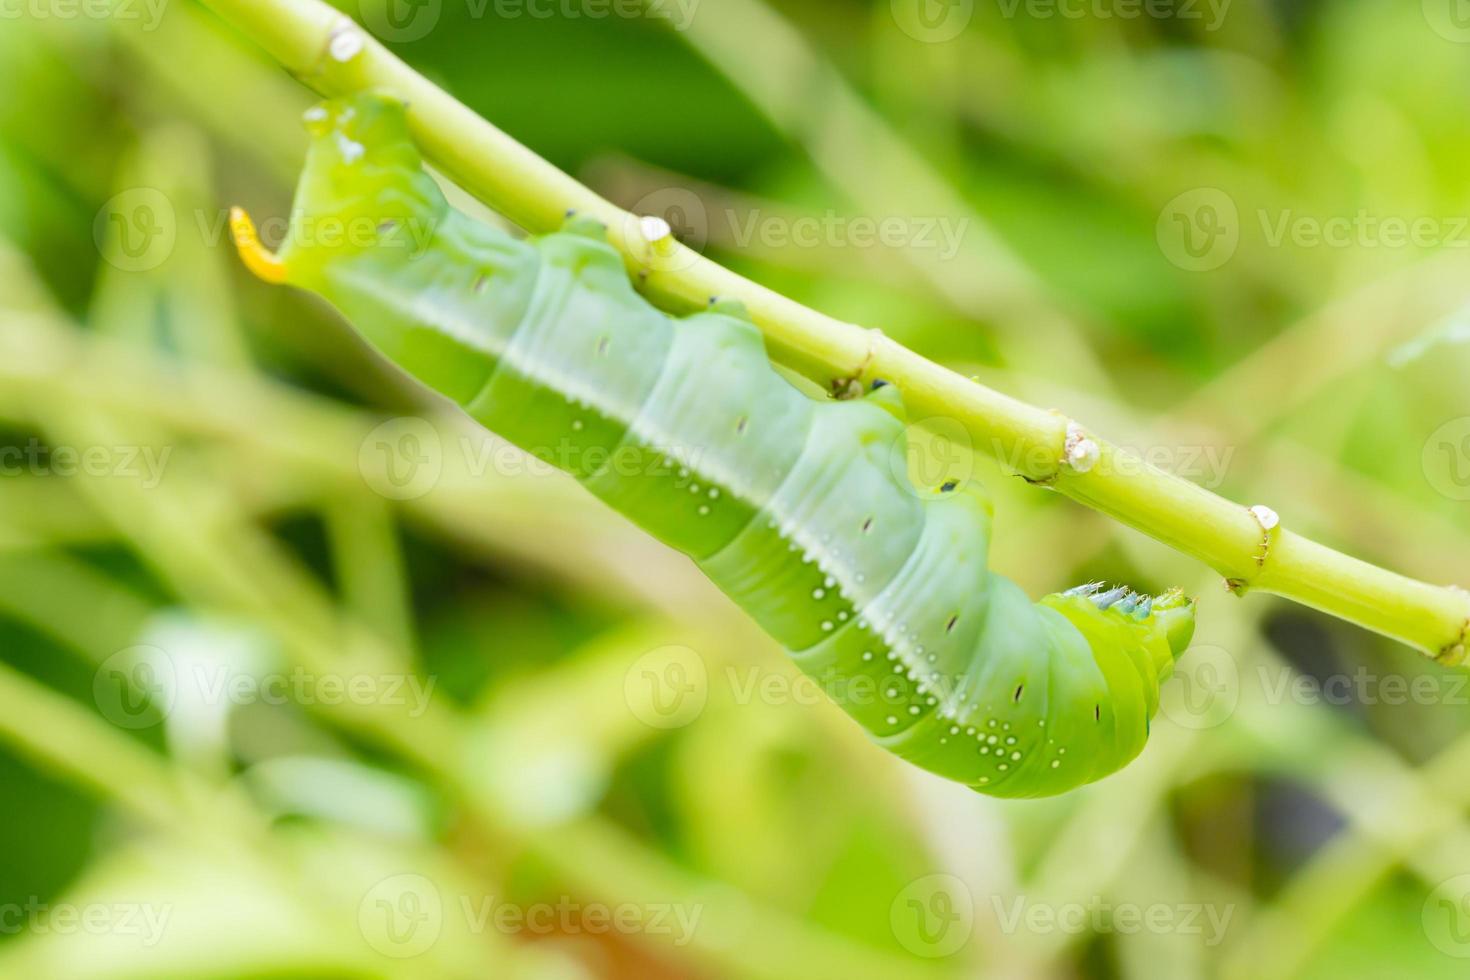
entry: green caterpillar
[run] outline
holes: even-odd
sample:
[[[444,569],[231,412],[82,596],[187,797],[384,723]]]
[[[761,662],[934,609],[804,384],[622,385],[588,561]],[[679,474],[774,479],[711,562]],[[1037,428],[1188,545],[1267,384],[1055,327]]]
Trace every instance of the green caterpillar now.
[[[992,511],[979,486],[916,488],[890,465],[889,450],[905,433],[901,395],[881,382],[862,399],[822,402],[800,393],[772,369],[758,331],[738,307],[724,305],[678,320],[656,310],[633,290],[620,257],[593,222],[573,220],[560,232],[524,242],[452,210],[424,169],[398,102],[361,95],[320,105],[306,114],[312,139],[286,242],[278,256],[264,250],[242,211],[231,221],[243,258],[259,276],[318,292],[339,309],[381,353],[495,432],[567,469],[590,491],[667,544],[685,553],[826,688],[842,687],[838,702],[879,744],[914,764],[992,795],[1019,797],[1060,793],[1119,770],[1142,750],[1162,682],[1193,633],[1193,603],[1176,590],[1154,598],[1089,585],[1031,603],[1016,585],[986,568]]]

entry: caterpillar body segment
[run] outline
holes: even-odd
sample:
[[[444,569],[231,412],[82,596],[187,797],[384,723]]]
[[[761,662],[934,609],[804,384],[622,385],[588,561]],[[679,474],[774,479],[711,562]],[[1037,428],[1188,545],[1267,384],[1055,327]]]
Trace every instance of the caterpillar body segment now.
[[[1150,599],[1088,586],[1034,602],[987,566],[992,509],[979,483],[916,488],[892,452],[906,437],[901,391],[885,385],[854,401],[818,401],[801,394],[773,370],[756,327],[729,303],[677,320],[653,308],[632,288],[619,255],[591,223],[574,219],[559,233],[522,241],[452,210],[422,166],[398,104],[376,95],[327,102],[307,114],[313,141],[297,193],[288,240],[276,256],[265,251],[243,214],[231,223],[251,271],[318,293],[339,309],[381,353],[428,386],[453,399],[484,426],[573,474],[587,489],[661,540],[687,554],[882,746],[926,769],[996,796],[1040,796],[1062,792],[1115,772],[1142,751],[1162,681],[1192,633],[1193,603],[1176,591]]]

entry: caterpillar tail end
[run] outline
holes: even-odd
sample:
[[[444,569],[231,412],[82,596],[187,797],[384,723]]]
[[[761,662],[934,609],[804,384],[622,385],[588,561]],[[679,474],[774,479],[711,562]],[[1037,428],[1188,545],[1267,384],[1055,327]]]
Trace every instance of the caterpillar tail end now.
[[[244,209],[237,206],[231,208],[229,218],[231,234],[241,260],[252,273],[263,281],[273,284],[284,284],[287,280],[286,266],[278,256],[266,249],[260,240],[255,224]]]

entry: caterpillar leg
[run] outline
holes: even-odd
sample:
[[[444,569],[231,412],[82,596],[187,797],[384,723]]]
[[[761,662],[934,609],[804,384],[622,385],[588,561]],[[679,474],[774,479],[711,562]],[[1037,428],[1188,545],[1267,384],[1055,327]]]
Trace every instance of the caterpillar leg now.
[[[265,248],[259,237],[255,224],[246,211],[238,206],[230,209],[229,224],[233,240],[243,263],[257,277],[270,284],[281,284],[287,281],[286,267],[279,257]]]
[[[607,243],[607,227],[600,221],[591,216],[575,211],[569,211],[557,233],[571,235],[592,240],[601,243]]]
[[[906,426],[909,420],[901,393],[896,385],[888,382],[879,380],[874,382],[869,391],[861,397],[864,402],[875,406],[887,412]]]

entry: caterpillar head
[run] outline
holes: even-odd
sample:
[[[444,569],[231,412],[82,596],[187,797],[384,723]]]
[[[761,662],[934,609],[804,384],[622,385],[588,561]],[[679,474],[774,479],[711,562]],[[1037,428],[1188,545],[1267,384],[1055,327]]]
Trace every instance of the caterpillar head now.
[[[1195,601],[1176,588],[1152,597],[1140,595],[1125,587],[1103,589],[1101,583],[1089,583],[1064,592],[1045,597],[1041,601],[1066,615],[1090,641],[1108,642],[1105,638],[1123,629],[1134,637],[1134,642],[1147,651],[1158,680],[1163,680],[1172,670],[1174,663],[1187,648],[1193,636],[1195,621]]]
[[[247,215],[236,208],[231,217],[232,230],[246,264],[263,280],[317,286],[322,266],[330,257],[389,246],[408,248],[427,239],[447,212],[447,205],[436,184],[422,169],[421,157],[410,136],[402,103],[389,97],[372,93],[361,93],[320,103],[307,111],[304,118],[311,140],[305,167],[298,183],[288,228],[275,256],[266,251]]]

